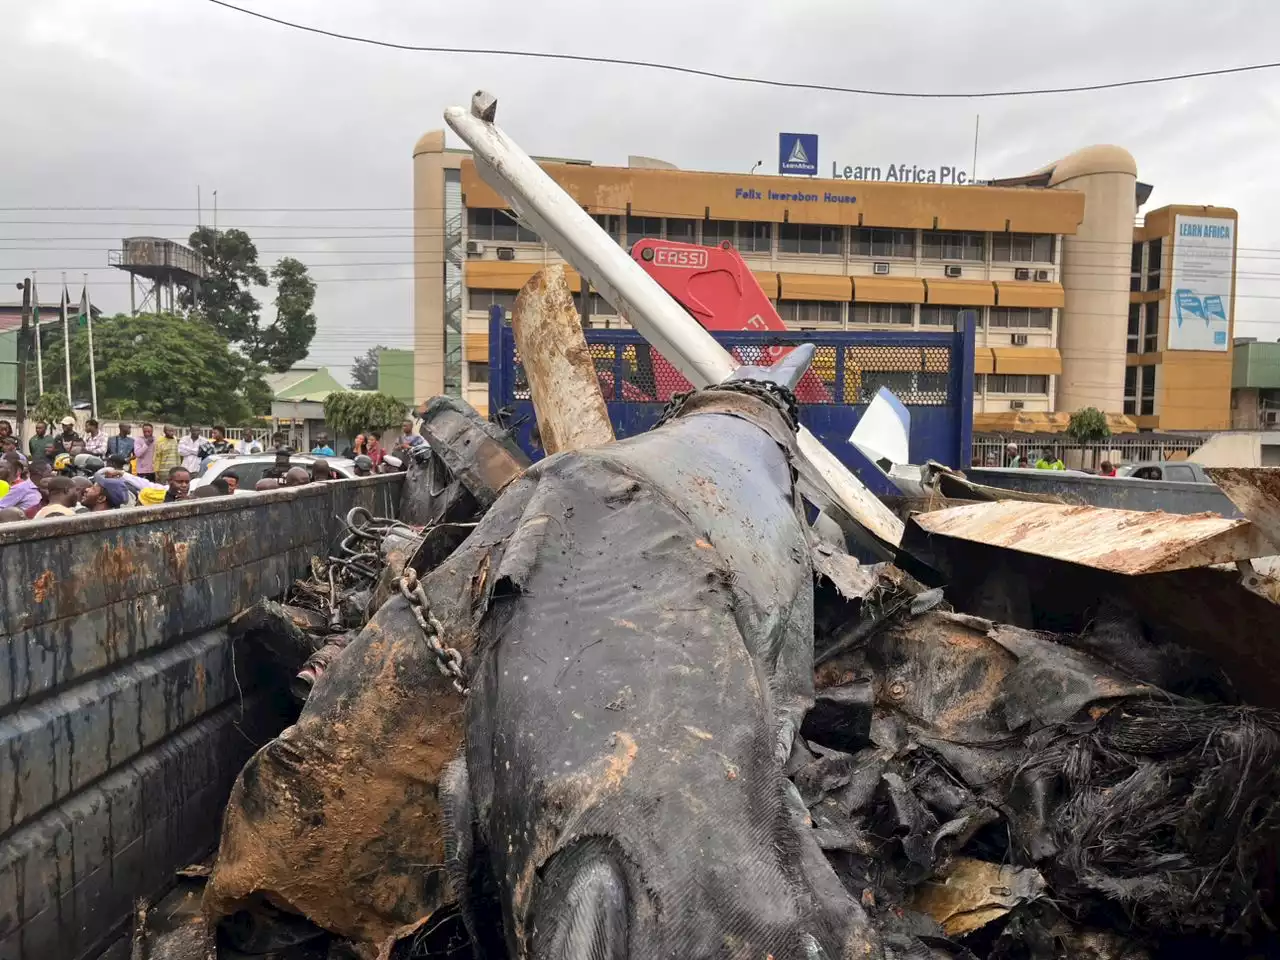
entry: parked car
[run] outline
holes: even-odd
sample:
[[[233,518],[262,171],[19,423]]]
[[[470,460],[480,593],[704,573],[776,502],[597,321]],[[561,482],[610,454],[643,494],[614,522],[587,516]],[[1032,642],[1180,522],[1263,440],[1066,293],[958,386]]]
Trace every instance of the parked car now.
[[[1187,461],[1147,461],[1124,465],[1118,468],[1117,476],[1131,479],[1160,480],[1182,482],[1213,483],[1200,464]]]
[[[253,492],[257,483],[265,477],[276,461],[275,454],[255,454],[251,455],[231,455],[215,456],[208,459],[191,483],[191,490],[207,485],[227,470],[233,470],[239,477],[239,493]],[[341,478],[350,478],[356,476],[353,460],[344,458],[322,458],[306,455],[290,456],[290,465],[303,467],[309,470],[316,459],[324,459],[332,470]]]

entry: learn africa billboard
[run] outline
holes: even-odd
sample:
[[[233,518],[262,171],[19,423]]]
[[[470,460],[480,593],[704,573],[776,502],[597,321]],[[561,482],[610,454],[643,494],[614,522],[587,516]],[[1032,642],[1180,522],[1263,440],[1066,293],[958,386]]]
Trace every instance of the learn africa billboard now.
[[[1177,215],[1175,220],[1167,349],[1226,352],[1229,348],[1231,327],[1232,287],[1236,221],[1229,219]]]

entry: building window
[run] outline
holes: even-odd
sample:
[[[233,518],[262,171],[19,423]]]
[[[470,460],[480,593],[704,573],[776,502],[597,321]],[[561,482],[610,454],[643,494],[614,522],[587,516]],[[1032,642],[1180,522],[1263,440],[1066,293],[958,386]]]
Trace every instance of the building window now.
[[[1037,375],[989,374],[986,379],[987,393],[994,394],[1048,395],[1048,375]]]
[[[1154,415],[1154,403],[1157,366],[1147,366],[1142,368],[1140,400],[1139,407],[1139,415],[1145,416]]]
[[[692,244],[696,243],[696,230],[697,220],[687,219],[667,218],[666,223],[666,238],[671,241]]]
[[[881,258],[915,258],[915,230],[899,230],[872,228],[854,228],[851,240],[851,252],[858,256]]]
[[[975,327],[981,325],[983,308],[979,306],[950,306],[922,305],[920,309],[920,326],[944,326],[954,329],[958,328],[960,317],[967,312],[972,314],[975,318]]]
[[[719,246],[725,241],[735,243],[735,225],[733,221],[713,220],[704,220],[702,224],[702,244],[706,246]]]
[[[487,289],[477,289],[469,289],[469,311],[487,311],[493,306],[500,306],[507,314],[513,310],[518,291]]]
[[[976,397],[982,394],[985,383],[985,374],[975,374],[974,379],[974,387],[973,392]]]
[[[779,252],[821,255],[841,255],[843,251],[843,227],[833,225],[784,223],[780,225],[779,238]]]
[[[620,242],[622,217],[611,214],[592,214],[592,219],[596,221],[606,233],[616,240]]]
[[[467,367],[468,379],[471,384],[489,384],[489,379],[490,368],[488,363],[468,362]]]
[[[1159,315],[1159,301],[1145,304],[1145,322],[1142,352],[1147,353],[1155,353],[1158,349]]]
[[[522,242],[536,243],[540,242],[538,236],[531,230],[519,224],[508,211],[487,209],[468,209],[468,239],[487,240],[500,243],[509,243]]]
[[[1147,260],[1147,282],[1146,287],[1148,291],[1161,289],[1161,272],[1162,242],[1161,238],[1155,238],[1148,243]]]
[[[662,239],[663,218],[655,217],[626,216],[626,246],[629,248],[642,239],[647,238]]]
[[[912,326],[914,307],[909,304],[901,304],[853,303],[850,308],[850,323],[858,325],[899,325]]]
[[[994,233],[992,239],[992,261],[999,262],[1054,263],[1054,236],[1043,234],[1011,233]]]
[[[738,230],[738,249],[745,253],[770,253],[772,246],[772,232],[773,224],[769,222],[741,222],[737,224]]]
[[[1135,242],[1132,246],[1131,265],[1130,292],[1140,292],[1142,288],[1143,256],[1144,244]]]
[[[1050,330],[1052,326],[1052,308],[1028,308],[994,307],[990,310],[989,328],[1036,329]]]
[[[1135,354],[1139,352],[1141,335],[1140,331],[1142,304],[1132,302],[1129,306],[1126,346],[1126,352]]]
[[[985,234],[978,232],[952,231],[925,231],[922,235],[922,258],[928,260],[958,260],[981,261],[985,260]]]
[[[787,325],[803,327],[838,326],[843,325],[843,303],[830,301],[784,300],[778,303],[779,316]]]
[[[1127,415],[1137,415],[1138,388],[1137,387],[1139,366],[1126,366],[1124,381],[1124,391],[1123,412]]]
[[[617,316],[617,310],[597,292],[592,291],[589,297],[590,317],[602,316]],[[575,309],[581,316],[582,313],[582,301],[580,293],[572,293],[572,298]]]

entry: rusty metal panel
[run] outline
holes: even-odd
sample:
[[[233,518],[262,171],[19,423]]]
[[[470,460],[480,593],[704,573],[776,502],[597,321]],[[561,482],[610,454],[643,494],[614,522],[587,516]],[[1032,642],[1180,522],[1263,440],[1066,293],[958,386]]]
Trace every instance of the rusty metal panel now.
[[[219,809],[244,760],[257,744],[275,734],[280,724],[269,699],[256,694],[245,671],[238,673],[224,624],[261,597],[277,596],[337,534],[337,519],[356,505],[394,517],[404,477],[394,475],[317,484],[273,492],[0,527],[0,747],[0,958],[94,957],[121,930],[137,897],[155,894],[170,882],[175,869],[211,846],[216,833]]]
[[[1049,558],[1109,572],[1132,575],[1194,568],[1263,556],[1275,551],[1258,529],[1247,521],[1206,514],[1183,515],[1028,502],[1004,501],[974,504],[915,516],[911,523],[926,535],[947,537]]]

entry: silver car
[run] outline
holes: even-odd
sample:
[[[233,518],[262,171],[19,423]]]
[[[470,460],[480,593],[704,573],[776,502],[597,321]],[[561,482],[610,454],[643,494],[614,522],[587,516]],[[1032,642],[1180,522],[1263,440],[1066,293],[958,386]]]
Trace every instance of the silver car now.
[[[239,478],[238,493],[254,492],[255,485],[267,476],[276,463],[276,456],[271,454],[232,455],[217,455],[207,459],[196,477],[192,479],[190,489],[194,490],[207,485],[227,471],[232,469]],[[289,458],[290,466],[298,466],[310,470],[313,463],[322,458],[339,478],[350,478],[356,476],[353,460],[339,457],[318,457],[307,455],[294,455]]]

